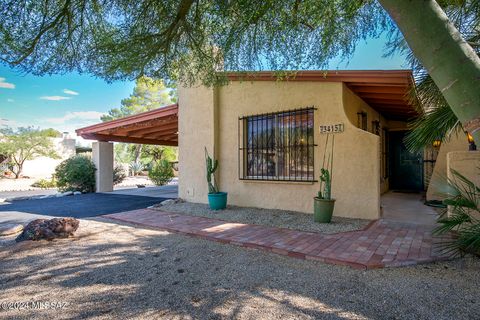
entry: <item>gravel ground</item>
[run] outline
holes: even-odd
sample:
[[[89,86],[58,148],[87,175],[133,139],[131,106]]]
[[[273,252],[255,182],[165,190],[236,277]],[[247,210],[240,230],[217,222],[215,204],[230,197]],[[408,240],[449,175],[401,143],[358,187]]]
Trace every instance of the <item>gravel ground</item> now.
[[[18,233],[18,234],[6,236],[0,236],[0,248],[7,246],[9,246],[15,244],[15,241],[16,237],[21,233]]]
[[[59,240],[52,242],[24,242],[0,251],[0,302],[35,301],[68,303],[64,309],[30,310],[0,310],[0,319],[66,319],[79,318],[108,319],[312,319],[480,319],[480,260],[471,257],[453,261],[412,267],[360,271],[346,267],[301,260],[252,249],[247,249],[160,231],[132,227],[124,224],[107,223],[97,220],[82,220],[76,238]]]
[[[313,220],[313,215],[299,212],[279,210],[228,206],[226,210],[216,211],[210,210],[207,204],[184,202],[170,204],[153,208],[163,211],[179,213],[210,218],[222,219],[227,221],[275,227],[292,229],[311,232],[334,233],[350,231],[363,229],[371,220],[333,217],[332,222],[328,224],[324,223],[315,223]]]

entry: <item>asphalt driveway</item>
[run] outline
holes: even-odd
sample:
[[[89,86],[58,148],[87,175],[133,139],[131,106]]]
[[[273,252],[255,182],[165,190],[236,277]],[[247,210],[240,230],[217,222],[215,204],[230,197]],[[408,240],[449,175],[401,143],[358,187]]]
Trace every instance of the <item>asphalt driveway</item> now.
[[[46,216],[85,218],[144,208],[163,201],[167,199],[175,198],[175,193],[169,185],[166,190],[161,189],[156,192],[151,188],[145,188],[145,192],[140,192],[135,189],[130,193],[123,189],[121,193],[114,192],[106,193],[95,193],[72,196],[58,197],[42,199],[13,201],[10,203],[4,203],[0,205],[0,223],[5,222],[13,222],[24,223],[36,218]]]

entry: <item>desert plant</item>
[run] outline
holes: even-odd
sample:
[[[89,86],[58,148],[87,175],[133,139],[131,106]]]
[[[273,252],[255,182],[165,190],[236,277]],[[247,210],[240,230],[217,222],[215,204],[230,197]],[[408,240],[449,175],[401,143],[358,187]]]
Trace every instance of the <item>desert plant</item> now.
[[[218,168],[218,160],[212,159],[209,155],[207,150],[205,146],[206,173],[206,177],[208,186],[209,194],[218,193],[218,188],[217,188],[215,179],[214,175],[216,171]]]
[[[131,172],[133,176],[137,176],[144,168],[144,166],[139,162],[131,162],[129,166]]]
[[[126,177],[126,176],[125,172],[121,166],[118,165],[114,167],[113,172],[113,184],[116,185],[122,182]]]
[[[57,185],[60,191],[79,191],[84,193],[95,192],[95,171],[96,169],[94,164],[90,158],[82,155],[77,155],[65,160],[58,165],[55,170],[55,175],[57,179]]]
[[[331,151],[328,150],[329,144],[329,139],[330,135],[327,134],[324,152],[323,162],[321,170],[320,181],[320,189],[317,196],[320,199],[331,200],[331,192],[333,168],[333,159],[334,139],[334,135],[332,135],[331,144]],[[328,157],[327,155],[328,152]]]
[[[40,188],[44,189],[55,188],[57,187],[57,183],[54,175],[53,174],[50,180],[45,179],[41,179],[34,182],[31,186],[33,187]]]
[[[447,179],[449,190],[449,196],[442,202],[449,207],[443,212],[438,220],[439,226],[435,229],[433,233],[439,235],[454,231],[455,233],[451,239],[441,243],[441,248],[446,253],[453,255],[462,255],[467,252],[480,254],[480,221],[478,217],[480,217],[480,186],[476,185],[470,180],[457,171],[452,169],[452,178]]]
[[[148,176],[152,181],[155,185],[160,186],[167,184],[174,176],[174,174],[172,166],[170,162],[166,160],[161,160],[159,161],[154,163],[148,173]]]

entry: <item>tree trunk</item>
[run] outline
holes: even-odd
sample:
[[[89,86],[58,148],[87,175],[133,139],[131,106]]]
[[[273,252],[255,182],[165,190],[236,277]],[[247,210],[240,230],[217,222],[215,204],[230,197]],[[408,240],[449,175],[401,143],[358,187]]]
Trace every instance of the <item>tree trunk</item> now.
[[[473,135],[476,141],[480,143],[480,59],[470,45],[466,42],[442,9],[435,0],[378,0],[398,26],[416,58],[421,62],[439,88],[455,114],[462,123],[465,129]]]
[[[135,147],[134,158],[134,162],[137,163],[138,163],[141,153],[143,144],[142,146],[142,144],[137,144]]]
[[[17,164],[17,170],[12,170],[13,174],[14,172],[15,179],[18,179],[20,176],[23,169],[23,164]]]

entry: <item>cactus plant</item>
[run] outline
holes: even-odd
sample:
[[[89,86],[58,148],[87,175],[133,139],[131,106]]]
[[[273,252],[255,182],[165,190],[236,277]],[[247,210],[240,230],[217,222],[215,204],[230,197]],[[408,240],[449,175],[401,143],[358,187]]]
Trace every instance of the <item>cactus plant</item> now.
[[[324,154],[323,165],[321,169],[320,182],[320,189],[318,193],[317,197],[321,199],[330,200],[331,198],[332,175],[333,169],[333,159],[334,139],[334,135],[332,136],[331,143],[331,150],[327,158],[327,152],[329,141],[329,135],[327,135],[325,146]]]
[[[314,221],[321,223],[330,223],[333,215],[335,199],[332,199],[331,197],[333,170],[333,161],[334,139],[335,136],[333,134],[331,141],[331,151],[328,150],[329,146],[329,141],[330,135],[327,134],[324,151],[323,164],[321,169],[320,180],[320,190],[318,191],[318,195],[314,199]]]
[[[218,190],[216,184],[214,175],[216,171],[218,168],[218,160],[213,159],[209,156],[206,146],[205,148],[206,172],[206,177],[208,185],[209,194],[213,194],[218,193]]]

